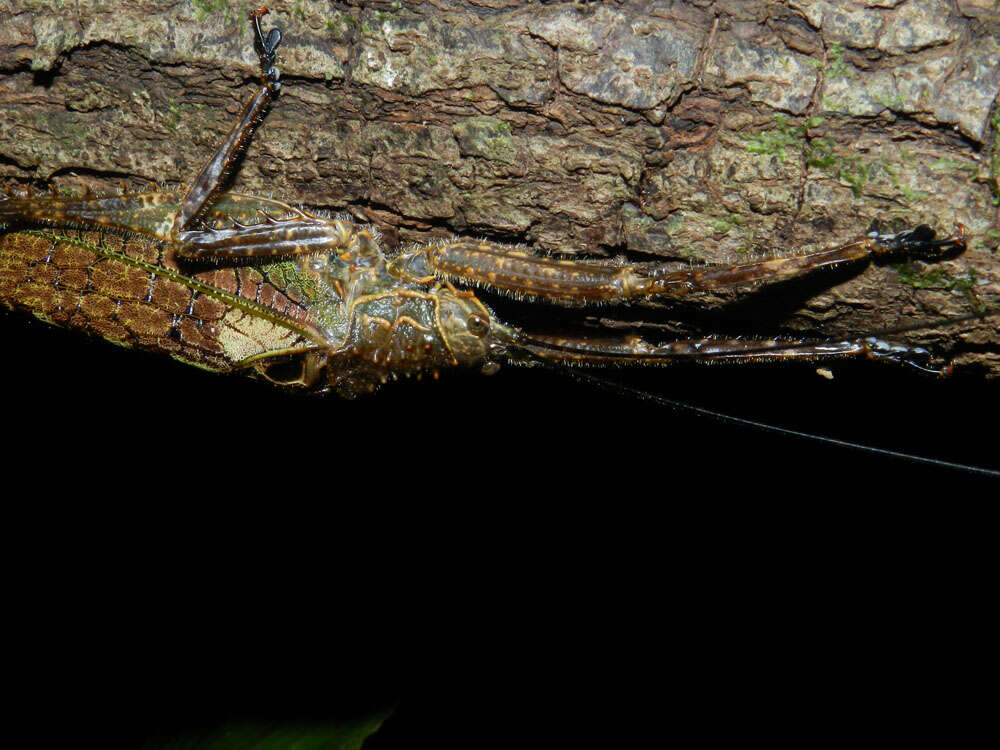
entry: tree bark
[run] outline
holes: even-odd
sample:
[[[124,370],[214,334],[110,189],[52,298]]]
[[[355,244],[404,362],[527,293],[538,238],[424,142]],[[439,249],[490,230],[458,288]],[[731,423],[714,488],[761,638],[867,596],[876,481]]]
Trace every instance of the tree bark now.
[[[676,317],[732,329],[795,331],[818,337],[845,337],[949,321],[1000,308],[1000,264],[997,260],[1000,153],[1000,15],[993,0],[826,1],[537,3],[496,0],[333,3],[304,0],[275,4],[266,20],[284,33],[278,61],[286,87],[247,154],[235,188],[262,192],[314,209],[345,211],[380,228],[389,246],[457,233],[528,245],[540,252],[690,263],[731,261],[767,251],[793,252],[840,244],[864,234],[872,220],[930,225],[946,234],[959,222],[969,228],[968,251],[942,262],[903,260],[753,291],[740,299],[704,297],[682,306],[649,303],[629,315],[656,326]],[[7,185],[144,186],[152,181],[182,184],[197,174],[256,85],[258,72],[242,4],[210,1],[113,3],[0,0],[0,180]],[[1000,376],[1000,333],[995,316],[899,334],[969,368]],[[615,326],[613,310],[590,311],[595,323]]]

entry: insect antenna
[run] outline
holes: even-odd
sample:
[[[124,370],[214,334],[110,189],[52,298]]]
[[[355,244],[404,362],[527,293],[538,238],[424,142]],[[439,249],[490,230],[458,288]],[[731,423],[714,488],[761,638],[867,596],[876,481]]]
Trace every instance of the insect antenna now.
[[[978,466],[928,457],[798,430],[722,412],[673,399],[620,383],[573,368],[562,367],[537,357],[538,365],[568,377],[577,382],[618,395],[622,395],[649,402],[677,411],[709,418],[721,423],[750,428],[765,432],[858,451],[872,455],[876,455],[993,478],[1000,478],[1000,471]]]
[[[920,455],[794,429],[755,419],[742,417],[663,396],[581,370],[577,365],[599,364],[582,362],[574,363],[553,360],[533,348],[532,343],[541,341],[523,334],[508,343],[508,353],[525,364],[536,365],[561,374],[579,383],[621,396],[627,396],[677,411],[709,418],[717,422],[751,428],[764,432],[876,455],[992,478],[1000,478],[1000,470]],[[1000,315],[1000,310],[995,309],[961,317],[913,326],[900,327],[887,332],[889,336],[942,325],[955,325],[972,320],[982,320]],[[897,360],[929,373],[941,375],[950,373],[950,366],[940,370],[919,366],[915,361]],[[783,345],[767,347],[766,352],[781,351]],[[909,355],[923,353],[922,349],[907,349]],[[554,350],[546,341],[546,348],[550,353]],[[748,349],[745,353],[752,357],[754,350]],[[789,342],[788,347],[793,348],[799,344]]]

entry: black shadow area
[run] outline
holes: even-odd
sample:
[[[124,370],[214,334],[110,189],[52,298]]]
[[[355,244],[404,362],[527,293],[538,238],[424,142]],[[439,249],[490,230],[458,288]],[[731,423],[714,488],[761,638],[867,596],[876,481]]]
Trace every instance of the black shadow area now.
[[[392,715],[366,748],[490,745],[564,747],[588,739],[615,746],[720,738],[804,739],[924,733],[932,723],[967,728],[986,706],[973,678],[984,664],[986,604],[994,587],[988,557],[995,480],[726,425],[588,388],[546,372],[520,371],[396,385],[358,402],[291,397],[255,383],[206,373],[5,317],[3,328],[5,554],[9,657],[19,722],[35,737],[99,738],[106,747],[131,747],[241,722],[283,724],[349,721],[392,708]],[[808,368],[646,372],[628,377],[632,385],[723,411],[873,445],[997,468],[992,431],[998,411],[991,389],[974,381],[937,382],[878,366],[841,366],[829,382]]]

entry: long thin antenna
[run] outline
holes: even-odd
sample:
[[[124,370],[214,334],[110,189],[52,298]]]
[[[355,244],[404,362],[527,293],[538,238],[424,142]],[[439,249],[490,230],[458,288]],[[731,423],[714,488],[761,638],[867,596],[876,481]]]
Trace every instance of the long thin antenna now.
[[[577,370],[553,366],[541,360],[540,365],[585,384],[618,394],[623,393],[644,401],[649,401],[677,411],[692,413],[711,418],[724,423],[749,427],[777,434],[804,439],[848,449],[949,469],[992,478],[1000,478],[1000,471],[981,467],[936,459],[800,431],[754,420],[739,417],[675,400],[615,382]]]

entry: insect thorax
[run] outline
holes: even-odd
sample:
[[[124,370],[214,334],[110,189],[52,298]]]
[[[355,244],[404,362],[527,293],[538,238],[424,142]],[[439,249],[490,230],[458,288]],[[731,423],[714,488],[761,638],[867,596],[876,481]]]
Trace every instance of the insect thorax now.
[[[333,389],[343,396],[354,397],[371,392],[387,381],[427,373],[434,375],[446,368],[485,366],[489,353],[490,313],[472,293],[458,290],[431,278],[420,279],[396,262],[404,256],[388,260],[380,247],[376,233],[361,228],[342,251],[311,257],[307,266],[324,292],[328,304],[314,299],[313,310],[318,319],[338,320],[339,325],[329,328],[330,346],[321,372],[315,372],[313,387]]]

